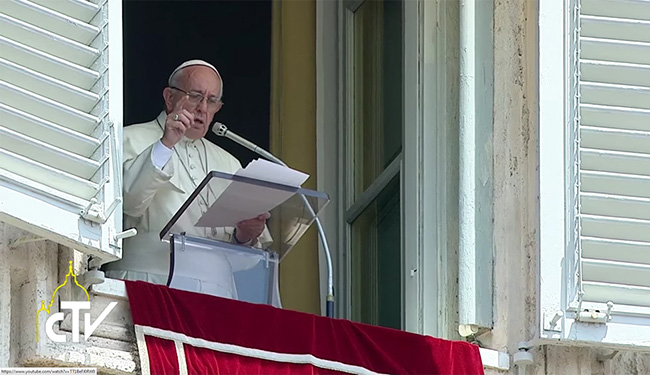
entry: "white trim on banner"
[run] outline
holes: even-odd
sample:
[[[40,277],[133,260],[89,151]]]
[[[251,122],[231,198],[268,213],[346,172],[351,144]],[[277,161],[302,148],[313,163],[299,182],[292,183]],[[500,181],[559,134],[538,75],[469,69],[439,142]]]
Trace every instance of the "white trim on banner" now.
[[[179,367],[179,374],[182,375],[188,375],[188,371],[186,358],[184,350],[184,346],[183,342],[176,340],[174,340],[177,356]]]
[[[135,325],[136,329],[136,335],[140,348],[140,339],[137,332],[141,332],[145,335],[171,340],[175,342],[177,346],[177,353],[179,353],[179,344],[182,343],[197,347],[204,348],[220,352],[278,362],[300,364],[310,364],[319,368],[355,374],[366,375],[378,375],[380,374],[360,366],[351,365],[329,360],[318,358],[310,354],[294,354],[280,353],[229,344],[214,342],[198,338],[190,337],[184,334],[147,326]],[[143,374],[150,374],[145,371],[144,361],[142,357],[146,350],[140,354],[142,363]],[[147,355],[147,365],[146,370],[149,371],[148,354]],[[185,360],[184,352],[181,344],[181,351]],[[179,365],[180,363],[180,353],[179,355]]]
[[[145,334],[143,328],[143,326],[135,325],[136,342],[137,342],[139,356],[140,360],[141,374],[146,375],[151,375],[149,357],[148,351],[145,339]]]

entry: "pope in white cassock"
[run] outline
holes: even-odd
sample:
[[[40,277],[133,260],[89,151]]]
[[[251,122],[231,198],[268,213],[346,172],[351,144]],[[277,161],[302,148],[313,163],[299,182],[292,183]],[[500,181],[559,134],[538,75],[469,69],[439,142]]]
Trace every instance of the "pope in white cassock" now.
[[[213,65],[201,60],[191,60],[182,64],[171,73],[167,87],[163,91],[165,109],[154,121],[129,126],[124,128],[124,205],[124,228],[136,228],[139,234],[123,241],[123,259],[104,266],[107,277],[144,281],[166,285],[170,268],[170,253],[169,244],[160,241],[159,235],[161,231],[210,170],[233,174],[242,167],[237,159],[221,148],[204,139],[214,116],[222,107],[223,82],[219,73]],[[265,226],[268,213],[241,222],[234,228],[194,228],[195,224],[207,208],[206,202],[200,202],[200,210],[185,213],[179,225],[190,235],[265,248],[270,244],[271,239]],[[198,291],[229,298],[238,298],[233,276],[234,263],[225,256],[214,264],[203,264],[197,261],[197,267],[209,268],[213,273],[209,282],[197,281]]]

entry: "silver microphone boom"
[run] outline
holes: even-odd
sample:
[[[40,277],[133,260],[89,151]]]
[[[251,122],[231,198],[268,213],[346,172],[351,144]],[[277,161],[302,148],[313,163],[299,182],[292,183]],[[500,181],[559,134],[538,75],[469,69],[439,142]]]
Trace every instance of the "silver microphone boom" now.
[[[237,143],[260,155],[269,160],[286,167],[287,165],[281,160],[269,152],[260,147],[244,138],[229,130],[226,125],[215,121],[215,125],[213,127],[213,133],[219,136],[228,138]]]
[[[299,194],[314,219],[323,248],[327,263],[327,282],[326,311],[326,316],[333,317],[334,311],[333,265],[330,250],[324,229],[319,218],[315,213],[304,194]],[[237,143],[267,159],[283,166],[288,167],[283,161],[264,149],[242,137],[230,131],[227,126],[216,121],[212,131],[219,136],[228,138]]]

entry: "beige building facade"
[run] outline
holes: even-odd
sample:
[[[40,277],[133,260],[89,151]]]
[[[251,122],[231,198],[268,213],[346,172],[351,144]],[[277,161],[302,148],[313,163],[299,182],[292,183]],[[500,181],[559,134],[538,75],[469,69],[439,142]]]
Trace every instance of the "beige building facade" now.
[[[650,260],[644,238],[643,188],[617,193],[628,185],[621,182],[588,184],[591,177],[624,178],[644,187],[645,138],[650,132],[650,53],[650,2],[638,0],[529,1],[501,0],[417,0],[386,3],[369,1],[277,1],[274,6],[271,149],[289,164],[316,176],[316,187],[333,198],[322,219],[333,251],[336,316],[456,340],[469,340],[479,345],[487,374],[650,374],[650,286]],[[136,374],[140,367],[123,283],[104,278],[92,267],[120,256],[120,225],[109,218],[122,214],[119,205],[112,212],[108,191],[102,209],[108,221],[75,212],[79,232],[71,233],[51,206],[63,207],[43,191],[66,188],[18,172],[17,159],[3,134],[0,189],[0,367],[31,366],[93,366],[108,374]],[[36,310],[65,279],[71,261],[82,285],[89,287],[94,317],[112,300],[119,304],[88,342],[60,343],[36,339]],[[317,239],[313,232],[281,269],[281,292],[286,307],[317,314],[327,286],[325,259],[315,251]],[[0,95],[0,130],[12,135],[6,108],[21,104]],[[21,65],[18,52],[0,48],[1,67]],[[38,90],[21,81],[10,81],[4,70],[0,77],[3,90],[15,86]],[[29,13],[0,8],[3,18],[19,19]],[[18,34],[0,30],[0,36],[23,43]],[[609,244],[598,257],[590,244]],[[118,0],[100,5],[119,11]],[[121,156],[109,147],[106,152],[111,161]],[[90,152],[86,158],[98,162],[103,156]],[[120,132],[107,129],[108,136],[119,140]],[[22,156],[43,162],[27,150]],[[69,320],[58,329],[70,333]],[[103,227],[104,239],[93,237]],[[308,281],[296,286],[297,275]],[[69,199],[91,201],[88,195]],[[73,295],[64,287],[62,298]],[[109,63],[109,73],[120,69]]]

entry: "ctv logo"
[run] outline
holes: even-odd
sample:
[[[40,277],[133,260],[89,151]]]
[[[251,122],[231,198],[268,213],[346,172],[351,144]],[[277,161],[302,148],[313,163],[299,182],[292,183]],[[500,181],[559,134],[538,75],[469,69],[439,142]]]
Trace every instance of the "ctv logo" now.
[[[39,341],[39,313],[44,310],[50,315],[50,309],[54,302],[55,296],[59,289],[67,284],[70,276],[72,277],[76,286],[82,289],[86,297],[86,301],[61,301],[60,306],[60,310],[70,310],[72,314],[71,316],[72,328],[72,342],[79,342],[79,320],[82,310],[90,311],[91,307],[87,290],[78,283],[72,268],[72,260],[69,263],[69,271],[66,275],[64,282],[55,289],[50,302],[47,308],[45,306],[45,301],[42,299],[41,307],[36,314],[36,325],[37,341]],[[104,320],[117,304],[117,302],[110,302],[109,304],[95,321],[91,322],[90,312],[84,313],[84,337],[86,341],[95,330]],[[54,324],[58,321],[63,321],[65,316],[63,312],[58,312],[48,317],[46,324],[46,334],[50,340],[61,343],[66,341],[66,334],[56,334],[53,329]]]

